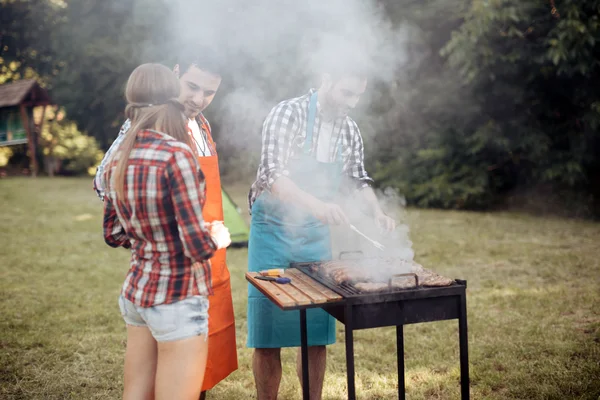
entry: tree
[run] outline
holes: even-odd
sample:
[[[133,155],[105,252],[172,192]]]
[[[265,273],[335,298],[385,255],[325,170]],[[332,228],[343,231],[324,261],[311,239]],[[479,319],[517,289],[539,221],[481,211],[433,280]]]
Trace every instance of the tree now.
[[[600,2],[567,0],[554,2],[550,1],[523,2],[515,0],[473,0],[464,14],[464,20],[441,51],[446,72],[440,75],[458,77],[460,85],[444,84],[446,88],[454,86],[456,103],[463,108],[458,110],[446,97],[446,107],[425,108],[426,132],[401,152],[400,156],[382,164],[377,175],[386,182],[403,188],[409,201],[424,206],[459,207],[475,208],[489,206],[503,194],[520,187],[550,184],[556,189],[566,188],[584,194],[594,191],[593,181],[598,175],[598,128],[600,120],[598,104],[600,23],[598,13]],[[440,80],[433,79],[434,87],[440,87]]]
[[[165,31],[168,27],[158,22],[168,14],[168,5],[159,0],[105,0],[100,2],[93,0],[71,0],[65,9],[64,17],[65,23],[58,29],[54,52],[64,65],[51,85],[53,99],[66,109],[69,116],[83,130],[88,132],[98,139],[102,146],[106,148],[116,136],[123,121],[123,111],[125,106],[124,87],[128,77],[132,70],[142,63],[151,61],[158,62],[165,58],[169,36]]]
[[[48,115],[40,133],[40,144],[44,158],[44,164],[46,172],[49,176],[53,176],[58,173],[72,175],[76,175],[87,174],[91,172],[95,172],[95,167],[99,164],[103,157],[103,153],[99,148],[95,139],[78,130],[77,126],[74,122],[67,119],[64,111],[60,110],[56,112],[51,111]]]
[[[61,64],[61,60],[55,57],[53,39],[55,30],[65,22],[62,13],[65,5],[62,1],[40,0],[0,0],[0,84],[8,81],[30,77],[34,74],[41,79],[42,84],[46,83],[46,79],[56,75]]]

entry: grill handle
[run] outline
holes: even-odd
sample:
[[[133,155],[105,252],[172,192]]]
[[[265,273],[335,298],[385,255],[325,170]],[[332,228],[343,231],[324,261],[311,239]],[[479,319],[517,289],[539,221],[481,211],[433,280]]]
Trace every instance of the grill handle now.
[[[391,276],[388,282],[388,285],[390,292],[392,288],[392,281],[395,279],[393,278],[402,277],[414,277],[415,281],[415,287],[419,287],[419,282],[418,277],[416,273],[405,273],[401,274],[396,274]]]
[[[344,255],[355,254],[359,254],[360,256],[354,258],[360,258],[365,255],[364,254],[362,251],[358,250],[359,251],[343,251],[339,253],[339,259],[342,260]]]

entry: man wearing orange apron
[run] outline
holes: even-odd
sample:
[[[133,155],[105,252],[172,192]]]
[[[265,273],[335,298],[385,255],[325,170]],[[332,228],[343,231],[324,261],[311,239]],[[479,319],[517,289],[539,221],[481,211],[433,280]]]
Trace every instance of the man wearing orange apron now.
[[[226,264],[226,253],[225,248],[217,251],[211,260],[212,279],[214,295],[210,297],[209,316],[209,346],[207,362],[202,391],[203,391],[202,400],[205,391],[210,389],[238,368],[234,317],[230,281],[230,274]],[[189,120],[188,128],[198,149],[200,166],[205,176],[207,188],[206,202],[203,211],[203,217],[206,222],[223,221],[224,219],[218,157],[215,144],[212,138],[210,126],[204,116],[200,113],[195,120]]]
[[[193,59],[175,66],[174,71],[179,77],[181,85],[179,101],[185,108],[184,112],[188,119],[188,129],[197,146],[200,166],[205,176],[207,188],[207,196],[203,214],[204,220],[208,223],[224,220],[218,158],[210,127],[202,112],[212,101],[222,80],[216,65],[207,63],[208,56],[201,62]],[[203,383],[201,399],[205,398],[205,393],[238,368],[234,316],[230,283],[230,275],[226,263],[226,253],[223,249],[217,251],[211,262],[214,295],[209,297],[209,344],[207,364]],[[110,147],[97,170],[94,187],[99,197],[103,200],[104,192],[101,179],[105,166],[105,162],[118,147],[130,126],[129,120],[124,123],[117,138]]]

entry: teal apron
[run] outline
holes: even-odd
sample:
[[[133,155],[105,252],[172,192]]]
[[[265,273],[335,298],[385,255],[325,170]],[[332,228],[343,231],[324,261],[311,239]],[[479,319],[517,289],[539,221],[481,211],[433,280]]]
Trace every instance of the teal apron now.
[[[329,227],[318,220],[311,214],[293,205],[284,203],[265,191],[257,198],[252,207],[252,218],[248,248],[248,269],[252,272],[273,268],[288,268],[291,262],[301,262],[331,260],[331,251]],[[283,311],[276,306],[253,286],[248,284],[248,311],[247,315],[248,331],[247,346],[252,348],[300,347],[300,323],[299,311]],[[311,153],[316,112],[317,92],[311,95],[309,105],[306,138],[301,156],[290,160],[288,167],[289,177],[300,189],[324,201],[331,201],[338,190],[342,174],[341,152],[339,148],[336,163],[320,163]],[[308,346],[328,345],[335,343],[335,319],[321,309],[307,309]]]

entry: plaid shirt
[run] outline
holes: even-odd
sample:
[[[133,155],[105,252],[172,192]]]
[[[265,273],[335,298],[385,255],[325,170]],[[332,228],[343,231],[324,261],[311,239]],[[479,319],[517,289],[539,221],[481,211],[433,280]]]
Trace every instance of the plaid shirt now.
[[[315,90],[311,89],[307,95],[284,101],[274,107],[264,121],[262,133],[262,147],[261,160],[257,173],[256,181],[252,184],[248,199],[250,209],[258,196],[265,190],[270,191],[272,185],[280,176],[289,174],[287,167],[288,161],[296,155],[301,154],[306,137],[306,130],[310,97]],[[330,155],[330,162],[335,161],[340,145],[343,164],[343,172],[350,178],[355,181],[359,189],[369,186],[372,180],[368,175],[364,167],[364,151],[362,138],[358,126],[349,116],[335,119],[331,138]],[[316,150],[318,142],[318,133],[321,127],[321,120],[318,112],[315,119],[316,133],[313,137],[312,148],[312,154],[316,154]]]
[[[116,199],[116,193],[107,179],[104,200],[104,236],[106,243],[112,247],[121,246],[132,249],[130,268],[123,286],[123,295],[138,306],[145,307],[171,303],[195,295],[212,295],[211,270],[209,260],[217,249],[204,224],[202,210],[205,200],[205,188],[204,177],[190,147],[166,135],[152,130],[138,133],[137,141],[130,156],[124,189],[127,196],[126,200]],[[106,168],[108,173],[116,164],[116,160]]]
[[[94,189],[101,200],[104,200],[104,172],[107,162],[110,158],[113,152],[118,148],[124,137],[124,134],[131,128],[131,122],[128,118],[122,126],[116,139],[111,145],[97,169],[93,184]],[[206,141],[210,150],[211,155],[216,155],[216,146],[212,138],[210,125],[207,119],[206,119],[201,112],[196,118],[196,120],[199,125],[201,131],[205,136]]]

